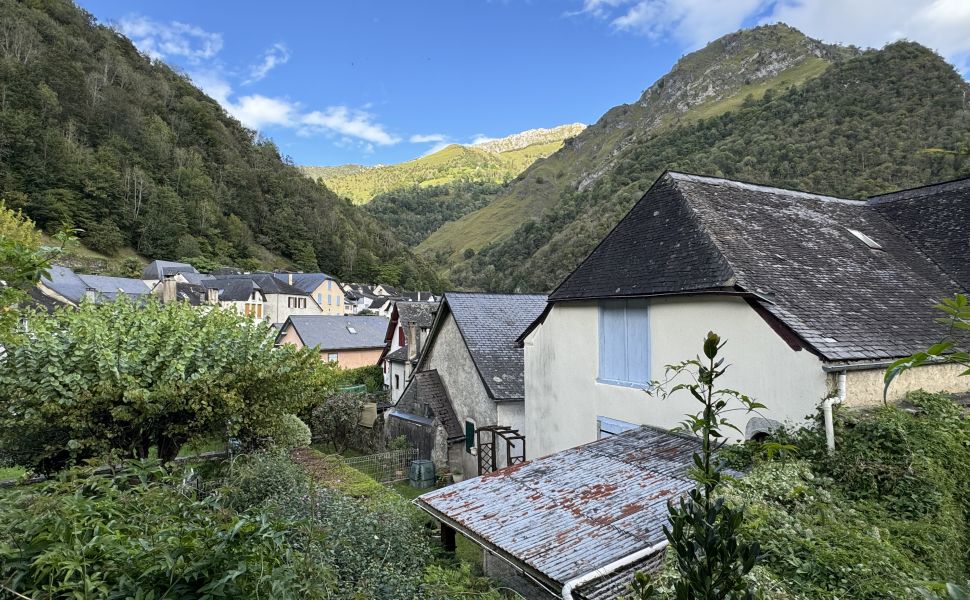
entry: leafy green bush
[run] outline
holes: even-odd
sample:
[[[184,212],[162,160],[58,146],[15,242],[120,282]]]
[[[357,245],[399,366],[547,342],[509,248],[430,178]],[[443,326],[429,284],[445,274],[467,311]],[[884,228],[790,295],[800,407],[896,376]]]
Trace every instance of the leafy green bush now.
[[[915,411],[889,406],[869,412],[837,410],[837,452],[828,454],[823,436],[816,427],[778,436],[796,445],[797,460],[770,461],[755,453],[754,466],[746,476],[731,482],[726,496],[733,504],[745,506],[746,516],[743,537],[761,542],[765,552],[763,563],[752,572],[760,590],[781,590],[767,597],[820,599],[841,598],[908,598],[916,595],[913,590],[929,582],[966,581],[970,575],[970,499],[965,491],[970,489],[970,418],[961,412],[947,395],[916,392],[907,396]]]
[[[238,513],[223,509],[217,497],[201,497],[193,487],[152,467],[112,477],[67,478],[9,492],[0,497],[0,576],[6,585],[27,596],[48,598],[271,597],[331,598],[334,583],[318,546],[309,543],[301,528],[268,512]]]
[[[347,449],[355,438],[356,431],[359,426],[360,416],[365,397],[365,394],[343,392],[333,394],[326,398],[324,402],[312,410],[309,423],[314,436],[321,439],[332,446],[335,452],[340,453]]]
[[[344,386],[365,385],[368,392],[380,392],[383,388],[383,373],[380,365],[368,365],[351,369],[347,369],[340,372],[340,385]]]
[[[229,505],[239,510],[244,510],[257,507],[274,498],[308,494],[310,483],[307,473],[286,456],[275,452],[259,452],[242,455],[234,459],[223,481],[223,492]]]
[[[295,415],[291,414],[287,414],[282,416],[280,420],[270,433],[271,438],[274,446],[278,448],[287,450],[308,447],[312,441],[311,431],[308,425]]]

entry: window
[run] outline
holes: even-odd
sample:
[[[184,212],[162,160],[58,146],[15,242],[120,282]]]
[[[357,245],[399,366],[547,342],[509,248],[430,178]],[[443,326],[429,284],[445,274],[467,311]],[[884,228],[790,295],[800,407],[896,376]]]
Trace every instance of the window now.
[[[470,453],[475,446],[475,436],[476,426],[473,420],[465,420],[465,448],[467,453]]]
[[[300,304],[300,308],[306,308],[306,298],[300,298],[299,300]]]
[[[317,298],[317,302],[322,305],[322,293],[318,292],[316,296]]]
[[[878,243],[872,238],[864,233],[858,230],[852,229],[847,230],[864,243],[871,249],[876,250],[883,250],[882,246]]]
[[[357,330],[353,327],[349,325],[346,327],[348,332],[351,334],[357,334]]]
[[[332,285],[333,281],[331,280],[327,280],[327,289],[328,291],[332,289]]]
[[[598,428],[597,439],[601,439],[635,429],[640,426],[632,423],[600,416],[597,419],[597,426]]]
[[[600,303],[599,318],[599,369],[598,382],[642,388],[649,383],[650,376],[649,363],[649,325],[647,300],[643,299],[606,300]]]
[[[329,294],[328,293],[327,300],[327,304],[330,305],[332,304],[332,296]]]
[[[332,352],[327,354],[327,361],[330,362],[337,362],[338,360],[338,355],[336,352]]]
[[[394,377],[394,381],[395,383],[394,388],[396,389],[400,389],[400,375],[395,373]]]
[[[341,305],[342,301],[342,296],[338,296],[340,295],[336,296],[336,303],[339,307]]]

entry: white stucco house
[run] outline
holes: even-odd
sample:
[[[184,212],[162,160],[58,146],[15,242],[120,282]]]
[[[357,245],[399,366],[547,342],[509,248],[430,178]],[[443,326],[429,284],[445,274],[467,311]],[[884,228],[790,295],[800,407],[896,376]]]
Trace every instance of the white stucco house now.
[[[524,430],[532,459],[643,425],[671,428],[698,407],[689,397],[663,399],[647,394],[651,381],[665,379],[665,366],[698,356],[704,336],[712,329],[728,341],[723,353],[730,366],[722,382],[768,405],[759,415],[736,418],[746,438],[766,433],[779,423],[799,423],[839,399],[852,408],[882,403],[884,368],[895,359],[929,347],[946,335],[933,306],[939,299],[970,288],[970,267],[965,259],[970,247],[970,179],[855,201],[714,178],[670,172],[663,174],[618,225],[550,295],[547,307],[519,338],[525,352]],[[913,389],[960,392],[970,390],[970,377],[958,377],[959,369],[932,364],[906,373],[888,390],[891,402]]]
[[[501,468],[528,458],[528,444],[523,435],[525,424],[525,396],[523,351],[516,343],[516,338],[541,312],[546,304],[546,296],[449,292],[444,295],[408,386],[400,399],[388,414],[386,424],[390,436],[403,435],[426,456],[433,458],[438,465],[469,477]]]
[[[389,394],[389,400],[392,404],[398,401],[407,385],[429,332],[438,306],[438,302],[422,302],[396,301],[391,312],[385,337],[385,348],[379,360],[383,372],[384,384]]]

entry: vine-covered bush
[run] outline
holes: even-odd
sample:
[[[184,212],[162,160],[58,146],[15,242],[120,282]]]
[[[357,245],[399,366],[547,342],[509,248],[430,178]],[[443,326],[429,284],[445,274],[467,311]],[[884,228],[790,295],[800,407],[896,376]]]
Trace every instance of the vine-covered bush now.
[[[909,408],[883,407],[870,412],[837,411],[837,449],[833,456],[826,451],[824,436],[814,427],[779,437],[795,446],[795,460],[756,458],[748,474],[731,483],[727,495],[730,501],[746,506],[744,537],[759,541],[767,553],[754,574],[767,597],[820,599],[841,598],[917,598],[915,589],[936,582],[967,582],[970,572],[970,419],[945,395],[919,392],[908,395]],[[734,455],[757,454],[750,449]]]

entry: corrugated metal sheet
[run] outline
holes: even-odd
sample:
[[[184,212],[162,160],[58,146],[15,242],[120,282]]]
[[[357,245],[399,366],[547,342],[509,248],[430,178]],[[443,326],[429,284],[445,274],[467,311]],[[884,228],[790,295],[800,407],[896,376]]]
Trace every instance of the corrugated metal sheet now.
[[[693,454],[700,446],[696,439],[649,427],[637,429],[457,484],[419,497],[418,502],[435,513],[453,522],[558,585],[663,540],[662,526],[667,522],[667,501],[687,492],[694,484],[687,476]]]

